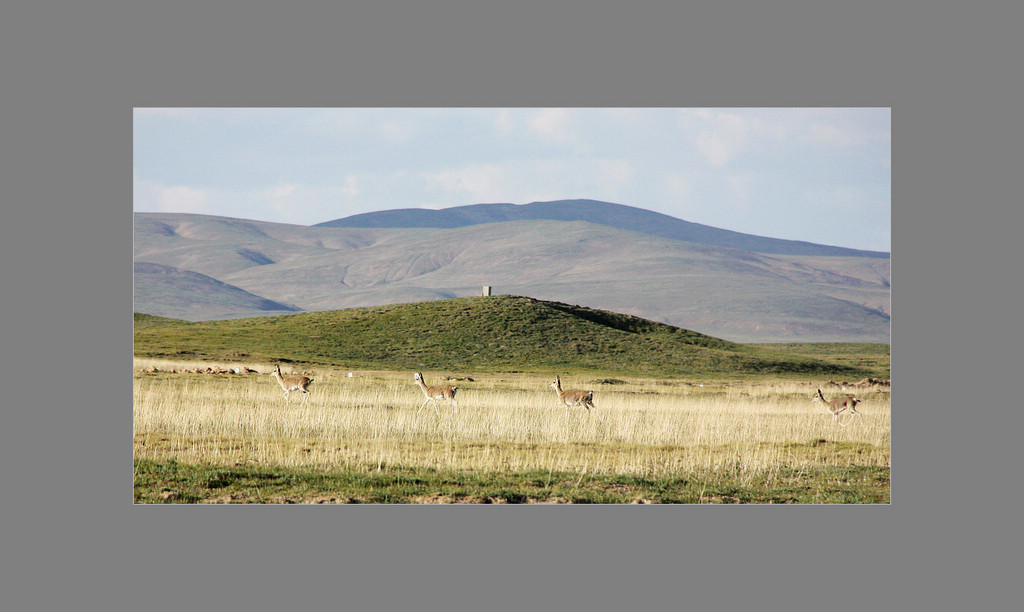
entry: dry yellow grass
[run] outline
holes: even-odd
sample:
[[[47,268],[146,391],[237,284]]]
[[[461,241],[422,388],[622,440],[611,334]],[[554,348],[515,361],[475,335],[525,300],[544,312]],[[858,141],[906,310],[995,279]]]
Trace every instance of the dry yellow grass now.
[[[329,470],[370,470],[383,465],[478,471],[541,470],[660,476],[707,470],[733,469],[739,479],[745,473],[775,469],[841,465],[889,466],[890,454],[890,405],[888,389],[861,391],[861,416],[842,427],[811,398],[819,381],[800,383],[698,383],[675,380],[631,380],[616,384],[601,384],[582,376],[561,376],[565,388],[594,389],[596,409],[564,408],[548,385],[555,377],[523,374],[471,374],[473,380],[444,381],[445,373],[423,372],[428,384],[457,384],[460,413],[453,415],[450,403],[429,404],[417,415],[423,397],[410,372],[356,372],[349,378],[344,370],[314,369],[308,404],[294,397],[288,402],[271,375],[271,364],[252,366],[261,374],[239,375],[181,374],[181,369],[205,368],[207,364],[136,359],[134,383],[135,457],[230,465],[261,464]],[[178,374],[140,372],[151,366]]]

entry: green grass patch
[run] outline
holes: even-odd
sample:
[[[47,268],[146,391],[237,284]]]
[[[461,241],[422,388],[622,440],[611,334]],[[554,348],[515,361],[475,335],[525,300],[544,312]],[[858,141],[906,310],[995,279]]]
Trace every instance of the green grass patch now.
[[[139,504],[162,503],[298,503],[305,504],[336,503],[416,504],[433,503],[563,503],[608,504],[657,503],[714,504],[739,503],[747,504],[813,503],[889,504],[889,468],[873,466],[824,467],[809,469],[778,468],[738,479],[727,470],[660,478],[539,471],[480,474],[386,465],[361,471],[322,471],[274,467],[191,465],[174,461],[135,460],[135,502]]]
[[[818,360],[822,360],[859,371],[870,372],[867,376],[877,378],[890,379],[890,345],[882,343],[766,343],[764,344],[747,344],[750,348],[770,351],[777,354],[801,357]]]

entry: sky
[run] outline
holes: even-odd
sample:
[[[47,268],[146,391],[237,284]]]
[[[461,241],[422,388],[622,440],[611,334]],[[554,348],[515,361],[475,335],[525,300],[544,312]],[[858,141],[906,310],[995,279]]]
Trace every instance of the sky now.
[[[442,208],[482,203],[526,203],[564,199],[593,199],[643,208],[701,224],[756,235],[878,251],[891,251],[891,108],[523,108],[135,108],[133,112],[133,211],[195,213],[275,222],[310,225],[367,212],[400,208]]]

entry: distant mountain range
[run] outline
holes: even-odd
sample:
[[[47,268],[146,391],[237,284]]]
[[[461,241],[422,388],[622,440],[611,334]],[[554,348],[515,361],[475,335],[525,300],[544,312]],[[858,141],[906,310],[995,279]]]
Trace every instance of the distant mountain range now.
[[[821,245],[808,242],[770,238],[741,233],[690,222],[656,212],[629,206],[592,200],[561,200],[518,205],[505,203],[468,205],[437,210],[423,209],[398,209],[359,214],[318,224],[317,227],[379,228],[454,228],[499,222],[544,220],[563,221],[582,221],[671,239],[769,254],[840,256],[888,258],[890,253]]]
[[[412,302],[478,295],[485,284],[496,294],[520,295],[630,314],[738,342],[809,341],[889,342],[890,262],[888,254],[753,236],[695,224],[636,208],[586,199],[521,205],[485,204],[442,210],[398,210],[358,215],[312,227],[200,215],[165,213],[134,214],[135,312],[189,320],[219,319]]]

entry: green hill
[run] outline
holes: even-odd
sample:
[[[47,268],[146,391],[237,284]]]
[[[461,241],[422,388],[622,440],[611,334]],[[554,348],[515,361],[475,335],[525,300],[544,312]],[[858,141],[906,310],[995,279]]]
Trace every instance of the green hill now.
[[[135,314],[134,347],[135,356],[232,361],[292,362],[349,368],[443,370],[453,372],[494,371],[559,371],[567,373],[586,371],[603,374],[684,376],[689,375],[800,374],[850,377],[875,375],[875,372],[760,346],[742,345],[641,318],[567,304],[517,296],[465,298],[267,317],[195,322]]]

